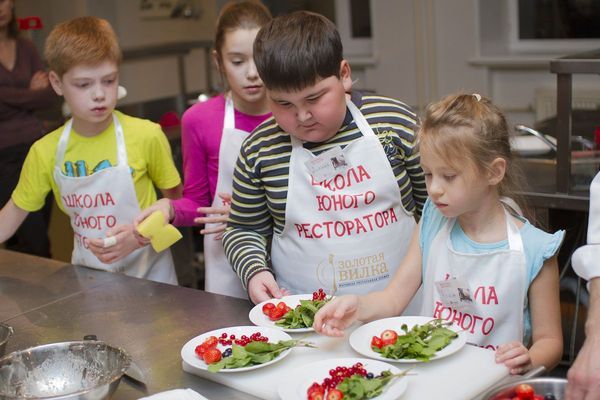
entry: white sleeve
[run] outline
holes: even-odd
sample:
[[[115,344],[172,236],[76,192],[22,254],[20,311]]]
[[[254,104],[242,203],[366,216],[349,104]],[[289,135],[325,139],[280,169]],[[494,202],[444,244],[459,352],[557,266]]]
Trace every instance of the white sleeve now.
[[[593,278],[600,277],[600,172],[594,178],[590,186],[590,197],[589,216],[587,240],[587,245],[579,248],[573,253],[571,261],[574,271],[582,278],[588,281]]]

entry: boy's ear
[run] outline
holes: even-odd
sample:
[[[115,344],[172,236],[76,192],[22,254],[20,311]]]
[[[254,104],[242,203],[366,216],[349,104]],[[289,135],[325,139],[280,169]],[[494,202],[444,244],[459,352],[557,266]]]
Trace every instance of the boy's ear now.
[[[343,59],[340,64],[340,79],[346,92],[350,92],[352,87],[352,83],[351,70],[350,66],[347,60]]]
[[[49,81],[57,95],[61,96],[63,95],[62,88],[62,84],[61,80],[58,76],[54,71],[50,71],[48,77],[49,77]]]
[[[506,172],[507,163],[504,158],[498,157],[492,161],[489,171],[489,176],[488,181],[490,185],[496,185],[500,183],[504,177]]]

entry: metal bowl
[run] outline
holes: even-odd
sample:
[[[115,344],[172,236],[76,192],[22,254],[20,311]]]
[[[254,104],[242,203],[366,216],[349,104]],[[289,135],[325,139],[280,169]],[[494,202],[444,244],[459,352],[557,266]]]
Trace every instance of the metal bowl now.
[[[9,339],[12,335],[14,333],[13,328],[9,326],[4,324],[0,324],[0,357],[2,357],[5,353],[5,349]]]
[[[494,388],[489,392],[483,395],[481,399],[488,400],[497,400],[512,399],[516,397],[515,388],[520,384],[528,384],[532,386],[536,393],[543,396],[550,395],[554,395],[557,400],[562,400],[564,399],[567,380],[563,378],[541,377],[540,378],[522,379],[515,380]]]
[[[110,346],[100,341],[75,341],[42,345],[11,353],[0,359],[0,399],[64,399],[99,400],[108,399],[116,389],[122,376],[129,366],[131,361],[130,357],[124,350]]]

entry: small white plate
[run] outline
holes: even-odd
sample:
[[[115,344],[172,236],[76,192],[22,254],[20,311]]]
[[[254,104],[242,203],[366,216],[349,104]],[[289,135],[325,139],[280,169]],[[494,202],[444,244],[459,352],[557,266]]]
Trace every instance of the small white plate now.
[[[284,296],[280,299],[271,299],[260,303],[253,307],[249,313],[249,317],[250,321],[258,326],[269,327],[281,330],[285,332],[298,333],[314,331],[313,327],[295,329],[285,328],[276,325],[275,321],[271,321],[262,311],[263,305],[267,303],[273,303],[276,305],[282,301],[289,307],[294,308],[300,304],[300,300],[312,300],[312,294],[301,294],[297,295]]]
[[[204,333],[188,341],[181,349],[181,357],[187,364],[196,368],[204,370],[208,370],[208,365],[200,358],[195,354],[195,348],[211,336],[220,337],[222,333],[227,333],[228,336],[232,334],[239,338],[243,335],[249,336],[256,332],[260,332],[260,334],[268,338],[270,343],[274,343],[283,340],[291,340],[292,338],[286,333],[276,329],[264,327],[250,326],[237,326],[219,329]],[[281,353],[276,358],[266,363],[241,368],[227,369],[223,369],[218,372],[225,372],[223,373],[248,371],[254,369],[261,368],[279,361],[288,355],[292,349],[287,349]],[[231,346],[223,346],[219,343],[217,347],[221,351]]]
[[[350,367],[358,362],[362,363],[367,372],[371,372],[375,375],[379,374],[383,371],[388,370],[395,374],[403,372],[396,367],[380,361],[370,359],[358,358],[337,358],[323,360],[304,365],[296,369],[281,382],[278,387],[278,394],[282,400],[305,400],[307,397],[307,391],[314,381],[320,383],[326,378],[330,376],[328,371],[338,366],[343,366]],[[408,381],[407,377],[401,377],[393,380],[387,385],[386,385],[382,394],[372,399],[374,400],[394,400],[399,398],[406,390]]]
[[[431,321],[434,318],[423,316],[401,316],[373,321],[359,327],[350,335],[349,342],[352,348],[359,353],[368,357],[388,362],[405,363],[415,363],[423,361],[412,359],[394,359],[386,358],[371,349],[371,340],[373,336],[379,336],[385,330],[390,329],[394,330],[400,335],[402,334],[401,325],[406,324],[409,330],[416,325],[421,325]],[[466,334],[458,327],[453,325],[448,328],[457,332],[458,336],[451,341],[446,347],[437,352],[434,356],[430,358],[430,362],[450,355],[461,349],[466,343]]]

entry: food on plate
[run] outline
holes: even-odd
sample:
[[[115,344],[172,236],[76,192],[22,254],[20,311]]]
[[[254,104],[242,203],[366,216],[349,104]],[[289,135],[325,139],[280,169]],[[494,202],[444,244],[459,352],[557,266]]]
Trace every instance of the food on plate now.
[[[313,292],[312,300],[300,300],[300,304],[293,308],[289,307],[282,301],[276,304],[271,302],[265,303],[262,307],[262,311],[271,321],[275,321],[275,324],[280,327],[290,329],[296,329],[311,328],[313,324],[315,313],[326,304],[332,298],[327,298],[326,294],[322,288],[317,291]]]
[[[393,359],[413,359],[427,362],[434,356],[436,352],[444,348],[450,344],[452,340],[458,336],[456,332],[446,327],[452,323],[445,322],[439,319],[436,319],[421,325],[415,325],[409,330],[406,324],[401,324],[401,329],[404,333],[399,334],[395,331],[391,329],[384,330],[379,336],[373,336],[371,340],[371,349],[386,358]]]
[[[238,339],[232,334],[223,333],[220,337],[210,336],[195,348],[195,354],[208,365],[208,371],[213,372],[217,372],[223,369],[228,369],[241,368],[266,363],[278,357],[281,353],[290,348],[299,346],[308,347],[316,347],[310,343],[299,340],[281,340],[275,343],[268,342],[268,338],[264,336],[259,332],[255,332],[249,336],[243,335]],[[221,351],[218,346],[230,346]]]
[[[507,391],[503,391],[499,396],[494,397],[494,400],[558,400],[554,395],[549,393],[544,395],[535,392],[534,388],[530,384],[522,383],[517,385],[513,388]]]
[[[398,374],[392,374],[389,370],[383,371],[377,376],[365,369],[362,363],[359,362],[349,367],[343,366],[337,366],[329,371],[329,376],[325,378],[322,382],[313,382],[307,391],[307,400],[331,400],[350,399],[355,400],[370,399],[380,395],[383,391],[386,385],[391,382],[394,378],[404,376],[409,372],[407,370]]]

